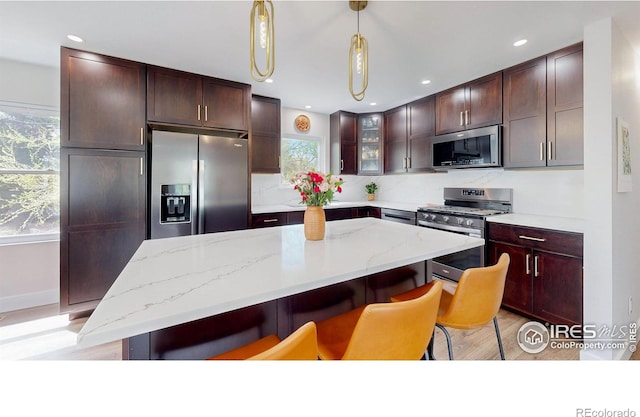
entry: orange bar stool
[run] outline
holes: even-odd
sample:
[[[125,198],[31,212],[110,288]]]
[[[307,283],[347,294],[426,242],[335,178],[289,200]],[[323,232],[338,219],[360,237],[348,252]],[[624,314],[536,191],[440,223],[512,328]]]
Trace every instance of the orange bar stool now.
[[[453,361],[453,353],[450,335],[445,327],[457,329],[472,329],[482,327],[493,320],[501,359],[505,359],[503,346],[497,320],[497,314],[501,305],[510,258],[508,254],[503,253],[496,264],[492,266],[477,268],[470,268],[464,271],[460,278],[454,293],[443,290],[436,322],[436,326],[442,330],[445,335],[447,342],[449,357]],[[392,297],[392,302],[402,302],[419,297],[430,289],[433,284],[440,281],[431,281],[433,282]],[[429,355],[432,359],[432,344],[429,348]]]
[[[312,320],[301,326],[286,338],[282,341],[275,335],[270,335],[256,341],[224,353],[210,358],[210,360],[318,360],[317,332],[316,325]]]
[[[397,303],[375,303],[360,307],[317,323],[319,358],[327,360],[337,359],[348,360],[416,360],[423,357],[433,332],[443,283],[437,282],[426,292],[417,298]]]

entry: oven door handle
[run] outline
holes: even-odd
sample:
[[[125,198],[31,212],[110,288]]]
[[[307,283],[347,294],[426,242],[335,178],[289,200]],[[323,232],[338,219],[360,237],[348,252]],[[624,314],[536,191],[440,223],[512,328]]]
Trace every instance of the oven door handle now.
[[[429,228],[435,229],[463,234],[474,237],[482,238],[482,231],[480,230],[466,228],[453,226],[449,225],[441,225],[433,223],[422,221],[418,221],[418,225]]]

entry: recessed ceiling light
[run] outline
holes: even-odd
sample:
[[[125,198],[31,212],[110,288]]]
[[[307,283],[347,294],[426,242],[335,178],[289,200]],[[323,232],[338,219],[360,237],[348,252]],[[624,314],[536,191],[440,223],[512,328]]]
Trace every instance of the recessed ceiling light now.
[[[421,81],[421,84],[426,85],[431,83],[431,80],[425,80]]]
[[[371,102],[370,104],[371,106],[375,106],[378,104],[375,102]]]
[[[67,38],[75,42],[83,42],[83,39],[78,36],[74,35],[67,35]]]
[[[264,81],[267,83],[273,83],[273,79],[269,78]]]
[[[309,109],[313,106],[309,105],[306,105],[304,107],[307,109]]]
[[[527,43],[527,40],[526,39],[522,39],[517,41],[512,44],[517,47],[517,46],[521,46]]]

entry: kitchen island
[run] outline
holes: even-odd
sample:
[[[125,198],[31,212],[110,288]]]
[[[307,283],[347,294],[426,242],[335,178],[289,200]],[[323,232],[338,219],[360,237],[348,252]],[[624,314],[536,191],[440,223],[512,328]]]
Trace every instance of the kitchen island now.
[[[305,241],[302,225],[247,230],[144,241],[85,324],[78,336],[79,346],[90,346],[123,339],[124,358],[203,358],[273,331],[284,337],[292,330],[288,321],[290,302],[288,297],[349,282],[370,275],[422,262],[443,255],[484,245],[483,239],[369,218],[327,222],[325,239],[321,241]],[[241,338],[229,338],[230,331],[222,329],[246,321],[247,329],[256,327],[248,324],[259,323],[258,329],[247,333]],[[223,340],[214,349],[209,342],[212,338]],[[189,347],[180,341],[191,338]],[[239,311],[246,314],[232,316]]]

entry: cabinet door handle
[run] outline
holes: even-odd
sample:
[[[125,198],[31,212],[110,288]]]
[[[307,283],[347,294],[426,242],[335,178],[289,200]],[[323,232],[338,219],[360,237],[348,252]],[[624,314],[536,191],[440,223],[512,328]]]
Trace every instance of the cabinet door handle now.
[[[206,105],[204,106],[205,112],[205,122],[208,121],[208,106]]]
[[[544,159],[544,142],[540,142],[540,160],[543,161]]]
[[[410,169],[411,167],[411,158],[409,157],[407,157],[407,168]]]
[[[524,235],[519,235],[518,237],[521,239],[530,240],[540,242],[545,242],[546,240],[546,238],[542,238],[532,237]]]
[[[534,256],[534,277],[538,277],[539,276],[538,261],[538,255]]]
[[[547,239],[540,237],[536,237],[521,235],[517,237],[521,238],[519,239],[532,240],[538,242],[546,242],[547,240]]]
[[[460,115],[460,126],[464,126],[463,112],[461,110]]]
[[[344,169],[344,162],[341,158],[340,165],[340,171],[342,172]]]
[[[468,125],[469,123],[469,110],[465,110],[465,125]]]
[[[530,259],[531,255],[530,254],[526,254],[525,263],[526,273],[527,277],[531,272],[530,265]]]
[[[553,153],[552,146],[553,142],[549,141],[551,142],[548,142],[548,160],[552,160]]]
[[[201,119],[201,105],[197,105],[197,120],[200,121]]]
[[[140,145],[144,145],[144,129],[142,126],[140,129]]]
[[[407,167],[407,158],[405,158],[407,157],[403,158],[403,168],[406,169]]]
[[[144,173],[144,164],[142,156],[140,159],[140,175],[141,177]]]

